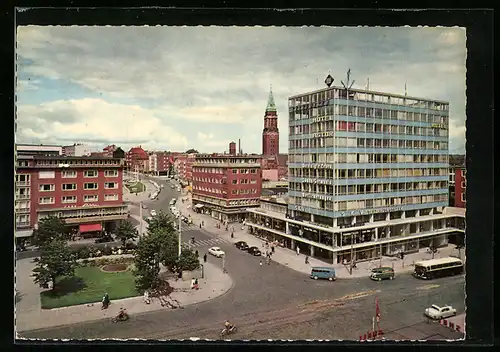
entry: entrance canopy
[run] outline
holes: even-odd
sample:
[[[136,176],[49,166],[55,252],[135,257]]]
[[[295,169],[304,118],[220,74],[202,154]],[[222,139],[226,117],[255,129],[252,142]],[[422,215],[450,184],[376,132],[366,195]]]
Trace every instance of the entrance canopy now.
[[[93,224],[83,224],[79,226],[79,231],[80,233],[84,233],[93,232],[102,231],[102,227],[101,224],[97,223]]]
[[[201,208],[205,206],[202,204],[197,204],[196,203],[195,208]]]
[[[21,231],[16,231],[15,233],[15,237],[18,238],[22,238],[31,237],[33,234],[33,230],[23,230]]]

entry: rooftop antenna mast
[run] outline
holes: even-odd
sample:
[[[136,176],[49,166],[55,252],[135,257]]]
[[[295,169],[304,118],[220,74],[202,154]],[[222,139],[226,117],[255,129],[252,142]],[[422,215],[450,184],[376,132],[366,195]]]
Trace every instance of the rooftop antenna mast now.
[[[355,80],[354,79],[351,83],[350,78],[351,69],[349,67],[349,70],[347,72],[347,79],[345,84],[344,81],[341,81],[342,86],[343,84],[344,89],[348,90],[352,88],[352,87],[355,82]]]

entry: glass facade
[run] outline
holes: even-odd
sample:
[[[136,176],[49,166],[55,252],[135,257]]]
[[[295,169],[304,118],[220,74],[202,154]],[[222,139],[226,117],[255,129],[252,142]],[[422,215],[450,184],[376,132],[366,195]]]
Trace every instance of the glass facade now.
[[[361,90],[347,90],[337,87],[334,87],[289,98],[289,210],[294,217],[303,218],[311,214],[326,224],[353,223],[364,217],[371,221],[405,217],[407,213],[416,216],[428,213],[433,208],[448,206],[448,155],[449,103]]]

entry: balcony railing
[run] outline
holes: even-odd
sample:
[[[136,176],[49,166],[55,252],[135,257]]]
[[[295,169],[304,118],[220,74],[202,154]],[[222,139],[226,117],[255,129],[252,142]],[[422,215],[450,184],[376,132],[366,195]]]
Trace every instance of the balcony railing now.
[[[30,208],[28,207],[24,207],[20,208],[16,208],[15,210],[17,213],[21,213],[30,212]]]
[[[16,194],[16,199],[30,199],[30,194]]]
[[[16,227],[23,227],[30,226],[30,222],[28,221],[23,221],[21,222],[16,222]]]
[[[30,186],[30,181],[16,181],[16,186]]]

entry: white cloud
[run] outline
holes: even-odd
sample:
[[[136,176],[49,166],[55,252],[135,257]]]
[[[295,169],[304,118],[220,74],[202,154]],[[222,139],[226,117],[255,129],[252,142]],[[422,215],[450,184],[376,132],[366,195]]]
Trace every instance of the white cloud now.
[[[18,132],[21,138],[37,138],[41,140],[53,140],[60,139],[68,141],[83,141],[99,145],[108,141],[112,142],[118,141],[125,145],[128,140],[130,146],[140,144],[147,148],[172,149],[170,150],[186,149],[188,144],[187,138],[170,126],[166,124],[157,116],[150,111],[137,106],[130,105],[112,104],[100,99],[82,99],[80,100],[60,100],[38,105],[21,105],[18,109]],[[48,114],[52,119],[45,118]]]
[[[369,77],[371,89],[403,94],[406,81],[409,95],[440,100],[450,101],[452,125],[461,126],[465,125],[465,30],[458,28],[399,28],[259,27],[42,27],[30,26],[17,29],[17,55],[28,62],[20,65],[19,70],[27,77],[60,79],[64,84],[72,83],[102,97],[101,106],[106,102],[111,112],[128,115],[139,114],[144,123],[129,123],[129,135],[115,131],[93,132],[83,125],[77,125],[90,136],[96,132],[100,138],[125,138],[151,139],[150,143],[171,148],[191,148],[212,150],[225,146],[225,140],[241,138],[246,152],[260,152],[264,113],[269,87],[272,83],[279,116],[280,150],[287,151],[288,111],[287,100],[290,96],[324,87],[324,79],[330,70],[338,85],[350,67],[357,87],[364,87]],[[62,88],[57,95],[53,88],[45,100],[71,100],[63,108],[89,115],[93,112],[81,96],[70,96]],[[19,89],[24,104],[32,95],[38,102],[44,89],[43,79],[36,91]],[[77,138],[84,132],[66,127],[62,118],[60,128],[66,138]],[[42,124],[35,132],[59,137]],[[464,140],[456,137],[450,149],[464,146]],[[19,128],[20,136],[30,134],[22,129],[30,127],[26,125]],[[50,110],[44,109],[44,117],[49,119]],[[200,139],[198,133],[214,137]],[[110,127],[100,120],[103,129]]]

